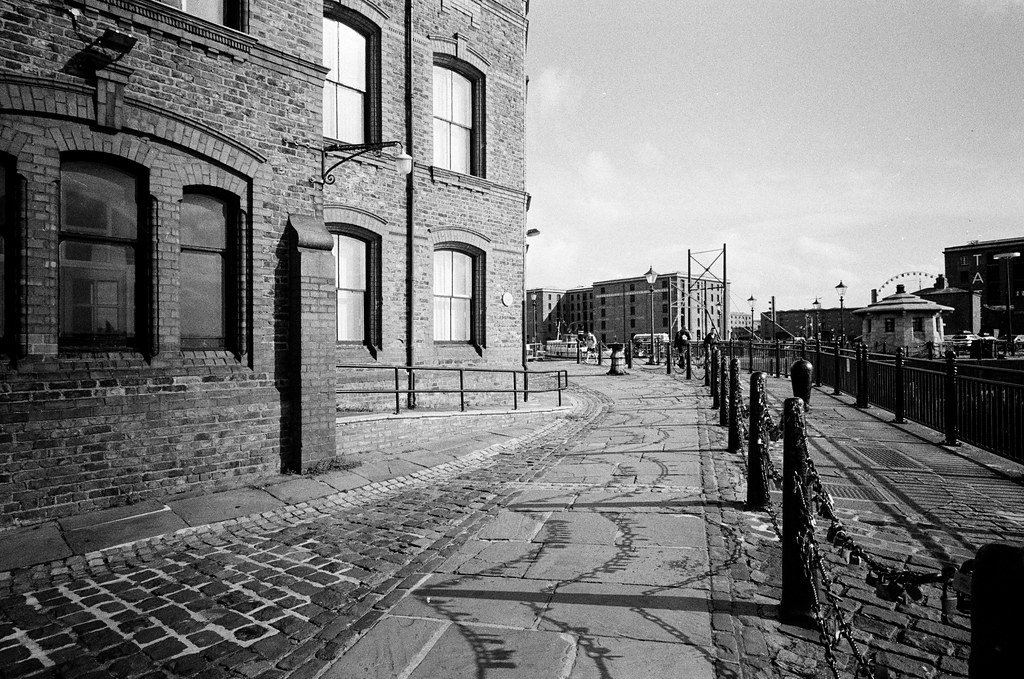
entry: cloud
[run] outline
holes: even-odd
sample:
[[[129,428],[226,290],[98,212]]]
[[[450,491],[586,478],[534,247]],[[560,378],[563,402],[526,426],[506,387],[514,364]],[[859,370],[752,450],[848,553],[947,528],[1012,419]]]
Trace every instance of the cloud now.
[[[527,103],[531,116],[536,115],[542,119],[552,117],[564,112],[568,109],[575,109],[580,103],[582,99],[582,91],[575,76],[567,69],[559,67],[548,67],[535,77],[530,78]]]

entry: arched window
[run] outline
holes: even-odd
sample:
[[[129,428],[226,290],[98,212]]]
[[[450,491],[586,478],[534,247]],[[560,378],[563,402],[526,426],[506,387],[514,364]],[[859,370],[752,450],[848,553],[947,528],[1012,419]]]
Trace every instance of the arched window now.
[[[460,173],[484,176],[484,75],[476,69],[447,55],[436,55],[433,71],[433,127],[434,165]]]
[[[337,341],[376,347],[381,345],[380,324],[380,237],[350,225],[329,225],[334,242],[332,251],[335,265],[337,326]]]
[[[380,141],[380,47],[379,28],[364,17],[343,8],[329,6],[323,20],[323,63],[329,70],[325,80],[323,92],[323,136],[350,143],[366,143]]]
[[[434,251],[434,340],[445,342],[470,342],[482,346],[483,340],[484,258],[483,254],[460,248],[442,247]]]
[[[180,221],[180,314],[182,347],[188,349],[210,348],[215,349],[233,348],[237,318],[236,249],[237,199],[198,189],[187,189],[182,197]]]
[[[143,197],[147,194],[143,173],[123,165],[115,165],[99,159],[81,157],[63,160],[61,166],[61,212],[59,239],[59,340],[62,347],[115,349],[135,346],[146,329],[149,304],[147,273],[148,251],[142,246],[146,223]]]

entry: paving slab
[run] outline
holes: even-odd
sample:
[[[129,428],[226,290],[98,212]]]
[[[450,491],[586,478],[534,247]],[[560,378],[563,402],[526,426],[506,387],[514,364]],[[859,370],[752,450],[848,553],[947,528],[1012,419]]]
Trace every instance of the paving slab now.
[[[139,515],[130,516],[89,526],[64,531],[64,537],[68,545],[75,553],[82,554],[155,536],[175,532],[189,525],[166,506],[159,510]]]
[[[554,590],[554,583],[547,581],[487,576],[445,575],[433,575],[404,598],[390,611],[390,615],[448,620],[462,623],[469,622],[511,626],[525,629],[532,628],[543,611]]]
[[[544,512],[567,508],[575,503],[578,493],[573,489],[530,489],[519,493],[508,506],[509,509],[520,512],[532,511],[537,512]]]
[[[706,550],[653,547],[635,547],[567,544],[546,544],[524,574],[526,578],[575,582],[601,582],[659,586],[709,587],[710,580]]]
[[[541,545],[526,542],[486,541],[473,539],[468,541],[437,568],[438,572],[468,575],[484,574],[496,576],[522,578],[540,551]]]
[[[695,485],[689,492],[682,492],[675,490],[670,492],[598,490],[581,492],[573,504],[573,509],[584,509],[592,511],[623,512],[673,512],[700,511],[705,504],[701,497],[701,489]]]
[[[387,617],[377,624],[322,675],[322,679],[392,679],[406,673],[418,663],[449,624],[441,621],[419,619]]]
[[[168,506],[190,526],[203,525],[268,511],[282,507],[285,503],[263,490],[252,488],[243,488],[169,502]]]
[[[577,656],[569,679],[715,679],[714,654],[706,648],[687,644],[645,641],[611,637],[587,636],[579,639],[577,646]]]
[[[279,483],[265,486],[262,488],[274,497],[286,504],[296,504],[333,494],[338,492],[335,488],[321,481],[307,477],[299,477]]]
[[[470,678],[474,677],[490,679],[555,679],[568,675],[575,657],[575,645],[571,637],[556,633],[502,629],[475,625],[453,625],[448,628],[408,679]]]
[[[544,522],[542,530],[533,538],[533,542],[603,545],[613,545],[619,530],[616,520],[595,512],[563,512],[552,512]]]
[[[540,621],[539,629],[571,633],[583,639],[590,639],[607,637],[665,642],[701,647],[710,647],[712,639],[707,592],[685,588],[659,588],[601,583],[571,583],[558,587]]]
[[[63,530],[74,530],[93,526],[114,521],[165,510],[167,506],[163,503],[155,500],[147,500],[142,502],[88,512],[59,519],[58,522]]]
[[[638,545],[698,549],[707,549],[707,539],[704,527],[704,518],[696,515],[674,514],[645,514],[636,514],[620,515],[616,520],[619,532],[615,542],[619,545]]]
[[[492,521],[481,530],[477,537],[482,540],[494,540],[527,541],[534,539],[544,524],[546,513],[528,513],[516,512],[505,509],[501,509]]]
[[[0,535],[0,572],[58,560],[72,555],[74,551],[66,544],[56,521],[6,532]]]
[[[361,487],[370,483],[370,480],[365,477],[350,471],[332,471],[316,475],[316,479],[330,486],[338,491],[342,491],[349,490]]]

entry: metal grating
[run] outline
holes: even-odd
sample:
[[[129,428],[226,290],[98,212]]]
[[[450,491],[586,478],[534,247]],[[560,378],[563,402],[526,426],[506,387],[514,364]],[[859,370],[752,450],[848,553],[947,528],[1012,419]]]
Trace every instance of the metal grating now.
[[[856,452],[882,467],[888,469],[904,468],[905,469],[921,469],[922,466],[910,458],[889,448],[873,446],[854,446],[853,448]]]
[[[827,483],[822,483],[825,488],[833,498],[849,499],[856,500],[864,500],[876,502],[890,502],[889,498],[872,488],[868,487],[841,484]]]

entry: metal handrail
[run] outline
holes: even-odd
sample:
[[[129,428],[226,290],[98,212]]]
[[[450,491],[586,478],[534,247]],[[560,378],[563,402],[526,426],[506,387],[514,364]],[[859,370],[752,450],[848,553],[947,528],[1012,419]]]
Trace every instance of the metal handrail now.
[[[461,413],[466,411],[466,395],[483,393],[496,394],[512,394],[513,409],[518,410],[520,393],[524,402],[528,400],[530,393],[536,394],[558,392],[558,406],[562,407],[562,391],[568,387],[568,370],[543,370],[539,371],[515,369],[439,366],[417,366],[374,364],[339,364],[335,367],[340,370],[384,370],[394,372],[394,387],[385,389],[359,389],[335,388],[335,395],[355,394],[366,395],[395,395],[395,414],[400,414],[402,396],[411,396],[413,403],[416,395],[441,394],[459,394]],[[512,388],[465,388],[465,373],[483,373],[512,376]],[[416,372],[423,373],[438,372],[457,373],[459,378],[459,386],[450,388],[435,386],[428,388],[417,388],[416,386]],[[529,377],[553,375],[555,379],[555,387],[539,388],[529,385]],[[406,373],[406,386],[402,386],[401,374]],[[524,376],[520,387],[520,375]]]

